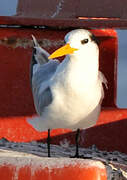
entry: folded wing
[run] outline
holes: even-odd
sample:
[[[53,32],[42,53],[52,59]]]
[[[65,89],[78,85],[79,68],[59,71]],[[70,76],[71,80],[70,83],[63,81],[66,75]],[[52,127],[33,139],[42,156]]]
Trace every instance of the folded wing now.
[[[33,94],[34,102],[37,113],[40,115],[43,113],[45,107],[46,107],[53,101],[51,89],[50,87],[51,79],[55,72],[60,62],[57,60],[49,60],[48,57],[50,54],[42,48],[40,46],[34,36],[31,37],[33,37],[34,47],[33,52],[30,69],[30,81]]]

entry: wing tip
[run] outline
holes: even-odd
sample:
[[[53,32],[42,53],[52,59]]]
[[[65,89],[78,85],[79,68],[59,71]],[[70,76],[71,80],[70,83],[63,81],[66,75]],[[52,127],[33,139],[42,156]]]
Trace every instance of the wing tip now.
[[[33,44],[34,42],[34,47],[39,47],[39,45],[37,41],[37,40],[33,34],[30,36],[32,36]]]

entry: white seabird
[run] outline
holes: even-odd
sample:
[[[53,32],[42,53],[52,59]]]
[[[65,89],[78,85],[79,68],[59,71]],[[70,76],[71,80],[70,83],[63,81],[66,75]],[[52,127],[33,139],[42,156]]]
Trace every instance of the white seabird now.
[[[27,120],[37,131],[45,131],[49,129],[64,128],[73,129],[71,130],[83,128],[84,129],[88,128],[96,124],[101,108],[101,103],[104,96],[103,88],[102,83],[106,84],[107,82],[104,76],[99,70],[99,50],[95,36],[91,32],[87,30],[82,29],[78,29],[70,32],[65,36],[65,45],[56,51],[51,55],[39,46],[34,36],[33,38],[34,44],[35,44],[31,66],[31,83],[34,101],[35,107],[37,112],[39,116]],[[53,59],[64,55],[66,55],[63,61],[60,64],[59,60]]]

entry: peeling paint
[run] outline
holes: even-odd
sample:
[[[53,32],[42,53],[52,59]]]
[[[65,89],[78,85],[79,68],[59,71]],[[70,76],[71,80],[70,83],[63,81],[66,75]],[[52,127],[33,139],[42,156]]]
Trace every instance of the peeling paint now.
[[[12,36],[10,37],[6,37],[2,39],[0,39],[0,45],[1,45],[13,48],[19,48],[17,47],[26,48],[24,49],[31,47],[33,47],[33,41],[29,39],[23,38],[23,39]],[[43,48],[50,49],[51,47],[55,47],[60,46],[64,44],[64,41],[62,40],[58,40],[42,39],[38,39],[38,42]]]

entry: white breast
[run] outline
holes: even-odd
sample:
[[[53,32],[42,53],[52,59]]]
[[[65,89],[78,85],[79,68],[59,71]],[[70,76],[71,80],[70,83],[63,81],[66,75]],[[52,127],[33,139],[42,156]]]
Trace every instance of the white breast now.
[[[62,71],[62,64],[56,75],[52,84],[51,88],[53,95],[53,103],[48,107],[49,111],[47,112],[51,115],[49,115],[53,120],[53,124],[55,124],[55,127],[60,128],[86,128],[91,126],[94,125],[98,117],[98,115],[100,111],[100,104],[99,104],[101,97],[101,90],[102,86],[100,81],[98,81],[98,76],[93,75],[90,77],[87,71],[84,71],[84,68],[80,68],[80,72],[76,72],[79,68],[77,63],[74,63],[72,67],[72,64],[70,64],[70,68],[68,63],[71,63],[71,62],[67,60],[65,61],[64,62],[64,66],[68,66],[68,68],[64,68]],[[55,117],[53,118],[53,114],[55,114]],[[56,119],[56,115],[57,113],[57,117]]]

